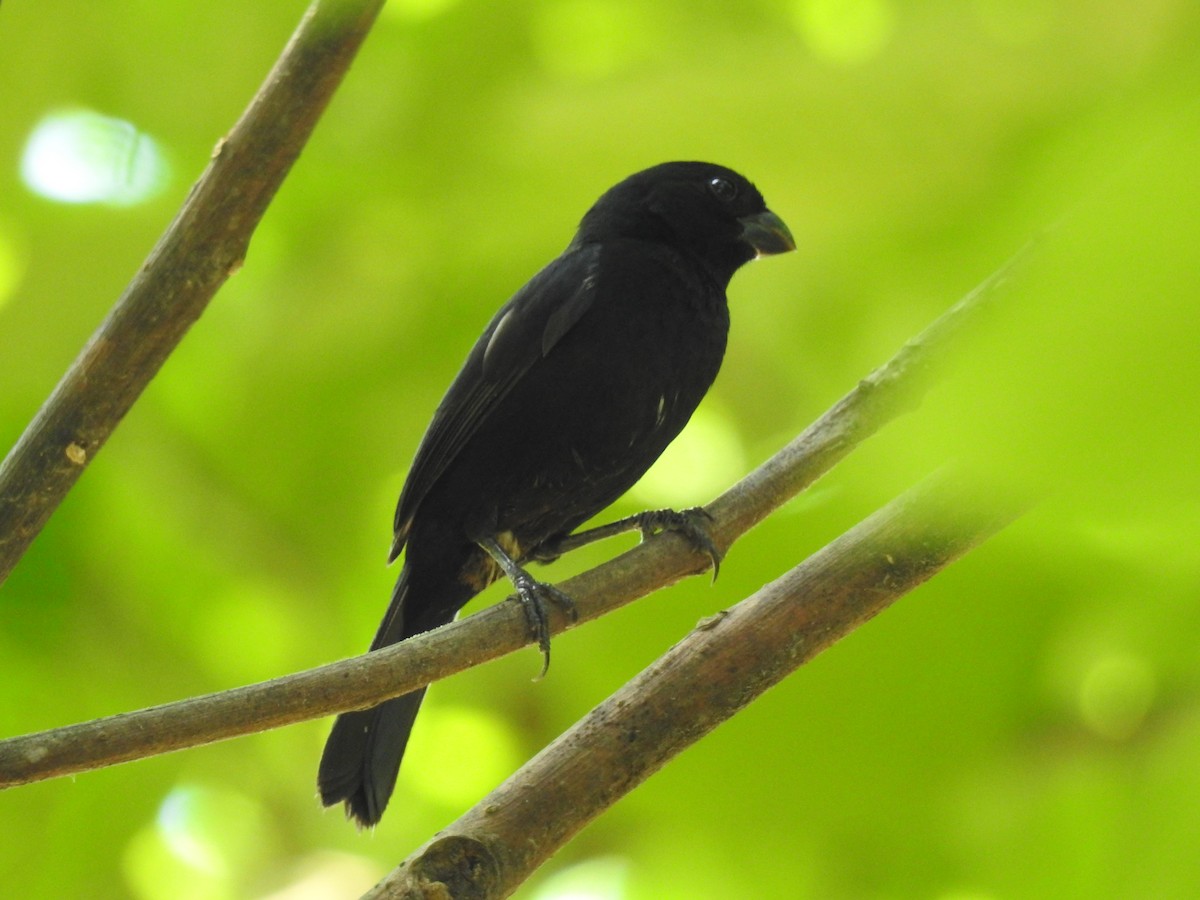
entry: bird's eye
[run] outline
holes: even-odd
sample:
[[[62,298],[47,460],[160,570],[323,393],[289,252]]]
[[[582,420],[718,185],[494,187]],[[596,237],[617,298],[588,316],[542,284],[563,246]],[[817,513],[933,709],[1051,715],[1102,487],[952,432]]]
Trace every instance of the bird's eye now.
[[[720,200],[724,202],[730,202],[735,199],[738,193],[737,186],[726,178],[720,177],[714,177],[708,181],[708,186],[712,193]]]

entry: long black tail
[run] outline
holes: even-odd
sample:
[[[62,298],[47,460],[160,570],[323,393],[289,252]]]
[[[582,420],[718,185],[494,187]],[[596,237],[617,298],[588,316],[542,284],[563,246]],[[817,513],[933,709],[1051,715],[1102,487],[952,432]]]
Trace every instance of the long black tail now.
[[[425,692],[423,688],[369,709],[344,713],[337,718],[325,746],[318,770],[318,787],[322,803],[327,807],[344,801],[348,817],[355,819],[360,826],[372,826],[380,820],[394,788],[399,768],[414,722]],[[462,591],[462,597],[421,597],[420,609],[428,611],[424,616],[405,615],[405,603],[409,590],[409,569],[405,565],[394,588],[391,604],[369,649],[374,650],[448,623],[473,593],[463,585],[456,585],[449,590]]]

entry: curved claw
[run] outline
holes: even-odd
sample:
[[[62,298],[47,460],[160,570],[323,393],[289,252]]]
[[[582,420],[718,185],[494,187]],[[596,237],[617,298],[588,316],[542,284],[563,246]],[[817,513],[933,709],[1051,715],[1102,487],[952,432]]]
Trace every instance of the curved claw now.
[[[638,525],[644,539],[665,531],[671,531],[679,534],[688,540],[694,548],[708,556],[712,564],[714,583],[718,575],[722,555],[711,535],[709,526],[714,520],[711,514],[702,507],[694,507],[677,511],[669,509],[652,510],[642,513],[637,517]]]
[[[578,620],[578,612],[572,598],[551,584],[543,583],[525,574],[514,579],[514,585],[519,599],[525,612],[531,635],[537,640],[539,648],[543,656],[543,666],[535,681],[539,680],[545,676],[550,665],[550,633],[547,603],[552,603],[562,609],[573,622]]]
[[[572,622],[578,620],[578,612],[574,603],[568,595],[551,585],[536,580],[512,558],[493,535],[477,539],[478,544],[506,574],[512,583],[525,612],[531,635],[536,639],[543,656],[543,667],[535,681],[543,677],[548,672],[550,657],[550,632],[547,602],[553,603],[563,609]]]

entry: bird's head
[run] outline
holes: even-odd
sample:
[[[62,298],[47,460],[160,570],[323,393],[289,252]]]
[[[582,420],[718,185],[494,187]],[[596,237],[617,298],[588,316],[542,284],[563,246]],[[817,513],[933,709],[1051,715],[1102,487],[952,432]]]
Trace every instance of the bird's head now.
[[[704,162],[667,162],[632,175],[605,192],[582,219],[576,242],[587,242],[626,238],[664,243],[699,259],[724,285],[743,263],[759,256],[781,253],[795,249],[794,239],[781,219],[768,209],[761,194],[750,181],[731,169]]]

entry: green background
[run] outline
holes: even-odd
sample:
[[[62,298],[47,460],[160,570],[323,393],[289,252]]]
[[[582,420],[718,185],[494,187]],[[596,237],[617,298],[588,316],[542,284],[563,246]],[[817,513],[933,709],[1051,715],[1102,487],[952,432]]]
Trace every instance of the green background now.
[[[724,371],[672,458],[610,512],[705,502],[769,455],[1036,234],[1044,243],[941,388],[733,549],[715,586],[698,577],[556,640],[554,669],[540,684],[532,649],[451,679],[430,691],[389,814],[373,834],[361,834],[315,801],[314,776],[327,720],[0,793],[0,882],[7,897],[353,897],[708,615],[745,597],[950,458],[971,457],[994,472],[994,489],[1049,488],[1034,512],[789,679],[657,775],[581,834],[519,893],[528,898],[1200,897],[1200,478],[1197,473],[1200,244],[1200,8],[1192,0],[667,2],[406,0],[390,4],[252,242],[245,267],[223,288],[0,591],[0,735],[20,734],[261,680],[362,651],[387,601],[391,509],[418,438],[461,359],[494,308],[567,242],[580,215],[602,190],[632,171],[673,157],[715,160],[747,173],[796,235],[799,252],[748,266],[731,286],[733,332]],[[10,446],[149,251],[296,26],[303,3],[39,2],[0,9],[0,443]],[[167,167],[142,202],[65,204],[30,191],[20,172],[29,137],[45,116],[81,108],[129,122],[155,142]],[[545,571],[557,579],[627,546],[617,539]]]

